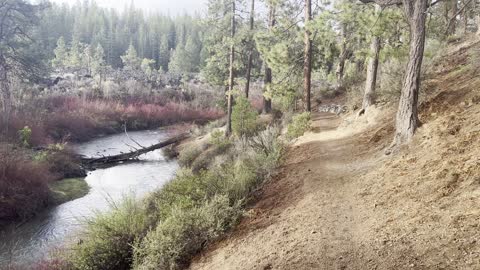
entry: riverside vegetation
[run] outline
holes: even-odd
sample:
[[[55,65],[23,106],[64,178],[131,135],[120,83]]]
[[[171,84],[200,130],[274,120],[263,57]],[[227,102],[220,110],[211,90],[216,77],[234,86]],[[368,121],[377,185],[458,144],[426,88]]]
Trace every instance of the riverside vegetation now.
[[[114,205],[112,211],[106,214],[101,214],[88,222],[81,244],[64,253],[61,268],[90,269],[181,269],[189,265],[190,259],[208,244],[223,236],[238,223],[257,188],[270,177],[281,158],[286,139],[281,137],[281,127],[274,124],[259,127],[256,113],[252,114],[253,108],[245,99],[239,101],[233,110],[233,129],[235,137],[225,138],[220,130],[215,129],[204,135],[208,140],[190,142],[184,146],[179,158],[182,168],[174,179],[144,200],[138,202],[128,196],[122,204]],[[303,117],[296,117],[287,129],[298,137],[308,130],[308,121]]]

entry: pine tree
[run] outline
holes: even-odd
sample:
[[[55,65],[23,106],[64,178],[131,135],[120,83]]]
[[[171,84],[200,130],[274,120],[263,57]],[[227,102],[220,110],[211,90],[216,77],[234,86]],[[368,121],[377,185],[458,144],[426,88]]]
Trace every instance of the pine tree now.
[[[92,63],[92,73],[95,77],[95,75],[100,75],[98,76],[102,77],[106,66],[105,55],[105,53],[103,47],[99,44],[98,44],[95,50],[95,51]]]
[[[163,35],[160,41],[159,56],[159,66],[161,70],[166,72],[168,70],[170,59],[171,54],[170,51],[168,44],[168,39],[167,35]]]
[[[57,42],[57,46],[54,51],[55,57],[52,61],[52,64],[54,68],[64,69],[67,64],[68,56],[69,52],[68,51],[65,42],[65,38],[64,40],[63,36],[59,38]]]
[[[127,68],[132,70],[136,70],[140,69],[141,64],[141,60],[138,56],[137,52],[133,44],[130,44],[129,48],[128,49],[122,57],[121,55],[122,62],[124,66],[124,68]]]
[[[73,39],[69,55],[68,62],[68,67],[75,69],[78,69],[82,67],[82,62],[81,53],[82,55],[81,49],[81,45],[79,41],[78,37],[75,36]]]

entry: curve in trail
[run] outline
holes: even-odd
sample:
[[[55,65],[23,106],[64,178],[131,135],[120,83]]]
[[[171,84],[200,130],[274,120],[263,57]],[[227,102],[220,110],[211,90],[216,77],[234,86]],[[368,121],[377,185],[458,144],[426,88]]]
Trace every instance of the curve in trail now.
[[[361,135],[340,136],[336,138],[317,136],[313,133],[308,140],[303,139],[301,144],[292,147],[287,154],[286,160],[276,176],[266,184],[250,214],[229,238],[212,247],[193,262],[190,268],[196,270],[205,269],[370,269],[369,264],[373,263],[374,254],[366,254],[364,245],[361,241],[364,228],[364,217],[369,215],[368,211],[355,202],[356,178],[377,162],[380,157],[375,149],[369,148]],[[324,132],[331,132],[339,126],[340,120],[336,115],[324,113],[314,115],[314,130],[320,135]]]

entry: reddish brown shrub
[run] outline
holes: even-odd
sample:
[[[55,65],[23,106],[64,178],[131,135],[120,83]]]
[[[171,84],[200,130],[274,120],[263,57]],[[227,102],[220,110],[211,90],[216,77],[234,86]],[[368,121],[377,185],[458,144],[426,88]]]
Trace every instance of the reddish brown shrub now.
[[[0,219],[6,219],[25,218],[30,216],[47,204],[49,193],[48,184],[49,180],[53,178],[47,165],[43,164],[32,162],[25,153],[14,149],[8,146],[0,146]]]

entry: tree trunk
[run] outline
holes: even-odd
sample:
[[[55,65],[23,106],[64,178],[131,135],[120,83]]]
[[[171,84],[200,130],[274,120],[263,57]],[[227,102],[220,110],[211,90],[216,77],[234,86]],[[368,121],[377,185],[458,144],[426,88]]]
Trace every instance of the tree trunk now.
[[[9,86],[7,71],[4,67],[0,67],[0,97],[2,104],[2,124],[5,128],[4,132],[6,136],[8,133],[10,116],[12,108],[12,104],[11,95],[10,91]]]
[[[272,110],[272,103],[271,98],[270,98],[265,95],[268,89],[272,82],[272,71],[271,69],[265,61],[265,69],[263,101],[263,113],[267,114],[271,112]],[[268,23],[269,31],[273,31],[276,22],[275,19],[275,11],[276,13],[275,7],[273,3],[270,3],[269,8],[270,8],[269,13],[269,21]]]
[[[448,29],[447,30],[447,36],[451,36],[456,34],[457,21],[458,5],[457,0],[450,0],[450,11],[449,21],[447,25]]]
[[[416,1],[404,0],[403,3],[405,11],[410,27],[410,44],[409,59],[407,67],[396,119],[396,131],[394,141],[392,146],[397,146],[409,142],[414,135],[420,123],[418,117],[418,100],[421,78],[421,71],[425,45],[427,9],[428,0],[418,0]]]
[[[464,6],[463,7],[462,15],[463,25],[463,34],[467,34],[468,30],[468,18],[470,7],[470,1],[466,1],[464,0],[463,3]]]
[[[474,18],[477,29],[477,35],[480,34],[480,16],[479,3],[476,1],[474,1],[474,11],[475,13]]]
[[[311,34],[309,30],[308,31],[309,24],[312,18],[311,0],[305,0],[305,42],[304,77],[304,109],[307,113],[311,111],[311,83],[312,61],[312,45]]]
[[[229,90],[227,94],[228,98],[227,105],[227,121],[226,136],[230,136],[232,132],[232,115],[233,99],[234,77],[234,71],[235,51],[235,47],[234,40],[236,29],[235,17],[236,9],[235,4],[235,0],[232,0],[232,7],[231,30],[231,36],[230,57],[229,80]]]
[[[366,86],[364,95],[363,104],[363,113],[370,106],[375,104],[376,92],[375,94],[377,78],[379,62],[380,50],[381,50],[380,37],[374,36],[372,40],[370,51],[371,55],[369,59],[367,70]],[[378,5],[376,5],[376,13],[378,16],[381,11],[381,7]]]
[[[348,53],[346,37],[346,32],[345,25],[342,25],[342,43],[341,52],[339,58],[339,62],[336,70],[337,82],[339,87],[343,87],[343,79],[344,75],[345,63],[347,59]]]
[[[247,100],[249,96],[250,85],[251,79],[251,72],[253,60],[253,53],[254,49],[253,38],[254,23],[255,9],[255,0],[251,0],[251,4],[250,25],[250,34],[251,36],[249,42],[249,46],[250,46],[248,54],[248,60],[246,78],[245,93]]]

